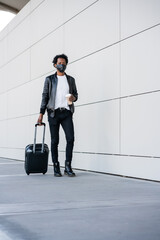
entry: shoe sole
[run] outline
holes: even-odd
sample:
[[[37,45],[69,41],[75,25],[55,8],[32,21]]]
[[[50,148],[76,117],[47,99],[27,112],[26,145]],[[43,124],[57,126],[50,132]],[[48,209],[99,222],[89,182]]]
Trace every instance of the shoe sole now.
[[[69,175],[68,173],[64,172],[64,175],[71,177],[75,177],[77,175],[73,174],[75,175]]]
[[[62,177],[62,175],[56,175],[54,174],[55,177]]]

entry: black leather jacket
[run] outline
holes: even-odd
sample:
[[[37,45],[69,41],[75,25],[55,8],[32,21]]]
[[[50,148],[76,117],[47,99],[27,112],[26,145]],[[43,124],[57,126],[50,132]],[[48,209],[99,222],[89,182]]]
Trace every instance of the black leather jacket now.
[[[54,117],[55,98],[56,94],[57,84],[58,79],[57,76],[57,71],[56,73],[51,75],[47,77],[46,77],[43,90],[42,97],[41,105],[40,109],[40,113],[44,114],[46,109],[47,109],[48,113],[50,113],[51,116]],[[65,75],[66,75],[69,87],[69,93],[73,95],[76,99],[74,100],[77,101],[78,97],[77,89],[76,87],[75,80],[74,78],[70,76],[65,73]],[[73,114],[74,112],[74,104],[73,102],[71,106],[70,104],[70,109]]]

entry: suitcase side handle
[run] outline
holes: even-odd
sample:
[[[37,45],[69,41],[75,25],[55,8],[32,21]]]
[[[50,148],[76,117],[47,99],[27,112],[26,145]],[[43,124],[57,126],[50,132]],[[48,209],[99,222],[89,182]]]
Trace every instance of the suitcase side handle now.
[[[33,147],[33,153],[35,153],[36,142],[37,130],[37,126],[39,126],[43,125],[44,127],[43,133],[42,146],[41,151],[43,154],[44,148],[44,144],[45,136],[45,132],[46,124],[42,122],[41,124],[37,124],[39,123],[35,124],[34,142]]]

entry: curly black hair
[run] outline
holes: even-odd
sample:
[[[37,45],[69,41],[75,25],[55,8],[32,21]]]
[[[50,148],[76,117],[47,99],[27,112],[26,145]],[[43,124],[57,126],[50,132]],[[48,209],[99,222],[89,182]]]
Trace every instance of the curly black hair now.
[[[53,60],[53,62],[52,60],[53,65],[58,63],[57,62],[58,58],[61,58],[65,59],[66,63],[67,66],[68,62],[68,57],[64,54],[59,54],[61,55],[56,55]]]

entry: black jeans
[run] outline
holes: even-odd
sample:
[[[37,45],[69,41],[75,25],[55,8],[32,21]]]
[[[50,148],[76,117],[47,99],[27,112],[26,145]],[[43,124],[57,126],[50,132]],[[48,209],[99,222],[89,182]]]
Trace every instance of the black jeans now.
[[[67,141],[66,148],[66,161],[71,163],[72,159],[72,155],[74,143],[74,128],[72,118],[72,112],[66,109],[62,111],[58,110],[55,110],[55,115],[52,119],[48,113],[48,118],[50,130],[51,138],[51,148],[52,158],[53,164],[57,162],[58,162],[58,153],[59,135],[59,131],[60,125],[61,125],[65,133],[66,141]]]

